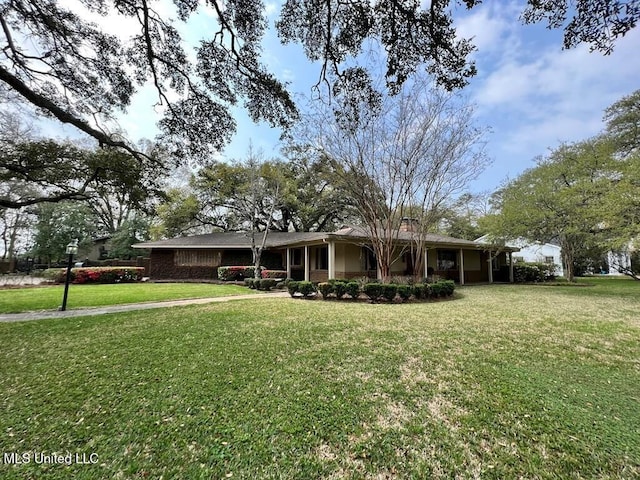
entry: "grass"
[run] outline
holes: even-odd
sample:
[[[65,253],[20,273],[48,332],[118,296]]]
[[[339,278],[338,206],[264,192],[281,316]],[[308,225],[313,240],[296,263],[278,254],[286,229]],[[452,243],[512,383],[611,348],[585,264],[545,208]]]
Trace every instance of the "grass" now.
[[[328,478],[437,478],[631,479],[640,477],[640,282],[597,283],[591,288],[488,286],[461,288],[455,301],[400,305],[379,305],[281,299],[252,300],[104,316],[53,320],[0,325],[2,343],[0,385],[0,452],[29,452],[97,454],[95,465],[0,465],[0,478],[143,478]]]
[[[67,308],[90,307],[132,303],[195,298],[216,297],[220,296],[246,294],[256,292],[239,285],[223,285],[203,283],[145,283],[70,285],[68,297]],[[55,310],[61,305],[62,301],[64,286],[50,286],[0,290],[0,313],[15,313],[42,310]]]

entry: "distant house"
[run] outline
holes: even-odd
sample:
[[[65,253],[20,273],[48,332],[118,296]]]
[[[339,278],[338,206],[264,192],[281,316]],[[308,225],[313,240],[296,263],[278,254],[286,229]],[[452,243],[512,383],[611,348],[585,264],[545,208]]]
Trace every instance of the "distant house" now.
[[[104,236],[93,239],[90,245],[80,250],[78,258],[82,260],[89,260],[94,261],[101,260],[107,257],[108,252],[111,247],[111,236]]]
[[[267,268],[286,270],[288,278],[321,282],[332,278],[343,279],[364,277],[379,278],[377,263],[368,238],[364,230],[358,227],[344,227],[336,232],[269,232],[261,263]],[[249,233],[229,233],[215,233],[139,243],[132,247],[151,250],[149,274],[152,279],[216,279],[218,266],[252,265],[251,242]],[[513,271],[509,272],[509,256],[519,248],[501,249],[499,255],[491,245],[433,234],[425,236],[427,262],[420,266],[425,277],[431,274],[455,280],[461,284],[513,280]],[[406,251],[392,266],[392,275],[409,275],[413,270],[413,259],[407,248],[411,243],[413,234],[408,231],[399,231],[396,244],[399,252]]]
[[[555,265],[555,274],[558,276],[564,276],[564,272],[560,246],[551,243],[531,242],[524,239],[508,240],[506,243],[512,247],[516,247],[520,250],[512,257],[516,261],[531,262],[552,264]],[[485,243],[491,242],[489,236],[486,235],[476,239],[476,242]]]

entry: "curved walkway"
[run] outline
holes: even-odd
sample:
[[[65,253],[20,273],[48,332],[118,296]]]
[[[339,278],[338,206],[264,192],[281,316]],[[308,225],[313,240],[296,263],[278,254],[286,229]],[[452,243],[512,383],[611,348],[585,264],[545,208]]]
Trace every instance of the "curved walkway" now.
[[[161,308],[222,302],[238,300],[268,298],[289,297],[288,292],[273,292],[275,293],[252,294],[229,296],[206,298],[200,298],[154,302],[149,302],[108,306],[80,308],[63,311],[38,311],[10,314],[0,314],[0,322],[13,322],[57,318],[66,318],[97,315]]]

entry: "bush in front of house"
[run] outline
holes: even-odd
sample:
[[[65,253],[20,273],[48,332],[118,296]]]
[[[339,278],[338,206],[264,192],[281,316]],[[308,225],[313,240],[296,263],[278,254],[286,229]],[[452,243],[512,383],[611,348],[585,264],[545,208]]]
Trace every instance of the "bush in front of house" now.
[[[326,282],[323,282],[318,284],[317,289],[320,293],[322,295],[323,299],[327,299],[333,292],[334,294],[334,284]]]
[[[260,279],[254,280],[254,284],[257,284],[259,290],[268,291],[275,287],[277,282],[276,279],[270,278],[262,278],[264,279]]]
[[[553,264],[532,262],[518,262],[514,264],[514,281],[517,283],[540,283],[548,281],[553,281],[555,278],[555,265]]]
[[[345,288],[346,292],[351,298],[355,300],[359,297],[361,291],[360,286],[358,283],[354,281],[350,281],[345,284]]]
[[[70,281],[75,284],[102,283],[102,284],[119,283],[129,283],[141,281],[144,275],[144,267],[83,267],[71,269]],[[54,269],[49,269],[44,272],[45,277],[56,283],[65,283],[66,280],[67,268],[56,268]]]
[[[292,298],[298,291],[299,287],[299,281],[289,280],[286,284],[288,292]]]
[[[390,284],[383,284],[382,287],[382,297],[386,299],[386,300],[390,302],[394,300],[397,294],[398,285],[397,285],[393,283],[388,283]]]
[[[255,274],[255,266],[220,266],[218,269],[218,279],[222,281],[241,281],[247,278],[254,278]]]
[[[298,292],[302,294],[304,298],[305,297],[308,297],[312,295],[312,294],[316,292],[316,288],[314,284],[312,282],[308,281],[302,281],[298,282]]]
[[[341,299],[345,294],[347,290],[347,286],[346,288],[347,283],[343,281],[336,281],[334,284],[333,288],[337,299]]]
[[[362,290],[365,295],[373,302],[376,302],[382,295],[383,284],[376,282],[370,282],[363,285]]]
[[[397,293],[403,302],[407,301],[411,296],[414,290],[413,285],[405,284],[399,284],[397,287]]]
[[[287,272],[283,270],[274,270],[264,269],[262,270],[261,271],[261,278],[266,279],[286,279],[287,277]]]

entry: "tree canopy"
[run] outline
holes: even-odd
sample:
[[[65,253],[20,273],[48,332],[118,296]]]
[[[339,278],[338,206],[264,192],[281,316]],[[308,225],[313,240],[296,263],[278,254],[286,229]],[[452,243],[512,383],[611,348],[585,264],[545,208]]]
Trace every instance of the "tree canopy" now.
[[[53,0],[0,0],[0,84],[49,116],[77,128],[98,141],[100,145],[122,148],[137,156],[140,152],[126,139],[109,131],[106,121],[129,106],[136,90],[148,83],[154,87],[158,106],[162,114],[158,141],[168,146],[172,157],[202,159],[223,148],[237,127],[230,109],[241,102],[253,120],[266,121],[275,127],[287,127],[297,118],[297,109],[285,84],[263,65],[261,41],[269,25],[266,4],[260,0],[175,0],[162,6],[153,0],[80,0],[64,3]],[[416,1],[412,0],[339,1],[333,0],[288,0],[282,4],[275,27],[282,42],[301,44],[308,59],[320,64],[318,85],[324,81],[334,91],[367,92],[371,85],[368,71],[358,63],[370,40],[377,42],[386,55],[385,85],[394,94],[415,71],[425,68],[442,85],[448,89],[463,87],[476,70],[469,56],[474,49],[471,40],[456,37],[451,0]],[[527,0],[521,17],[524,22],[546,21],[551,28],[564,28],[566,48],[584,42],[608,54],[617,39],[635,26],[640,12],[640,1],[592,0]],[[215,19],[208,35],[189,51],[179,28],[205,8],[213,10]],[[128,39],[111,34],[94,20],[116,14],[116,21],[129,22],[136,27]],[[469,10],[479,4],[481,0],[457,0]],[[166,14],[166,5],[173,5],[175,12]]]

